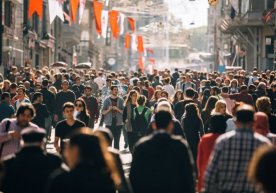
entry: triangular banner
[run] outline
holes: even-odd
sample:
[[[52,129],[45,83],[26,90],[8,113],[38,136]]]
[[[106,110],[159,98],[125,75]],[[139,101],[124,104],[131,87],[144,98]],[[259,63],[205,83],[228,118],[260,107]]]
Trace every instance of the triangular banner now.
[[[43,15],[43,0],[30,0],[29,2],[28,17],[29,18],[36,12],[40,19],[42,19]],[[2,4],[2,1],[1,2]]]
[[[79,0],[70,0],[71,12],[71,16],[74,23],[75,23],[77,14],[77,12],[79,4]]]
[[[138,43],[137,47],[137,51],[141,53],[145,52],[144,51],[143,38],[142,36],[137,36],[137,43]]]
[[[129,17],[127,18],[130,26],[130,29],[133,31],[131,32],[135,32],[135,20],[133,18]]]
[[[101,24],[102,32],[101,34],[103,38],[106,38],[107,34],[108,22],[109,15],[108,17],[108,11],[106,10],[102,10],[101,19]]]
[[[121,36],[124,32],[124,24],[125,18],[126,16],[124,14],[120,13],[120,34]]]
[[[118,25],[118,21],[119,13],[118,11],[113,10],[109,12],[109,16],[110,26],[112,33],[115,39],[116,38],[117,40],[120,30],[120,29]]]
[[[81,23],[84,11],[86,2],[86,0],[78,0],[80,1],[79,4],[80,2],[79,9],[79,25]]]
[[[53,22],[56,17],[56,16],[60,18],[63,22],[64,21],[64,17],[63,12],[62,5],[59,1],[55,0],[50,0],[48,1],[49,11],[49,15],[50,25]]]
[[[103,5],[102,3],[97,1],[98,0],[94,0],[94,10],[95,18],[96,30],[100,36],[102,34],[101,19],[101,17]]]
[[[131,35],[128,33],[126,33],[125,36],[125,48],[128,49],[130,48],[131,39]]]
[[[136,34],[132,34],[131,37],[131,48],[133,51],[137,51],[137,38]]]

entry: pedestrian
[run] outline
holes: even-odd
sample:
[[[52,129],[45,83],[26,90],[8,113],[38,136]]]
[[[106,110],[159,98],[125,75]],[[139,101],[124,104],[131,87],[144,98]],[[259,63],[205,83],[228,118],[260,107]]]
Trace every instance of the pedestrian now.
[[[65,154],[65,160],[67,164],[71,171],[58,171],[51,175],[46,189],[46,193],[59,193],[63,192],[70,193],[86,193],[90,192],[105,193],[116,193],[115,188],[120,186],[120,175],[116,167],[115,162],[111,154],[107,150],[107,146],[105,141],[103,141],[92,133],[91,129],[87,128],[83,128],[73,134],[66,143]]]
[[[193,164],[193,160],[186,141],[182,138],[175,137],[171,135],[173,128],[173,117],[170,112],[161,110],[155,114],[155,121],[156,129],[155,133],[147,137],[141,139],[136,145],[133,156],[130,173],[130,179],[134,192],[139,193],[195,193],[195,186]]]
[[[254,153],[253,159],[252,157],[251,161],[249,165],[248,176],[248,177],[252,183],[256,185],[257,192],[262,193],[260,192],[267,193],[272,193],[276,192],[276,186],[275,182],[276,174],[276,164],[275,166],[276,160],[276,150],[275,146],[264,146],[260,148]]]
[[[231,118],[233,117],[228,113],[226,105],[227,105],[225,101],[223,100],[218,100],[215,105],[215,108],[212,110],[211,115],[218,114],[222,114],[225,118],[226,121]]]
[[[8,118],[3,120],[0,124],[0,155],[1,159],[5,158],[5,157],[18,152],[20,149],[21,131],[27,127],[31,127],[38,128],[38,126],[32,123],[31,122],[31,121],[35,115],[35,110],[33,106],[29,103],[22,103],[19,107],[16,113],[16,118],[12,118],[10,119]]]
[[[77,76],[75,80],[75,84],[72,86],[72,90],[75,94],[77,99],[78,98],[81,97],[83,95],[85,86],[81,83],[81,81],[80,76]]]
[[[63,153],[64,147],[64,139],[68,139],[69,135],[73,132],[82,127],[85,127],[85,123],[82,122],[74,118],[74,104],[70,102],[68,102],[63,105],[63,109],[62,109],[65,120],[58,122],[56,126],[55,133],[55,138],[54,145],[56,149],[57,152],[62,153]]]
[[[22,103],[31,103],[27,96],[26,95],[26,91],[25,87],[21,86],[19,87],[18,87],[17,91],[17,95],[15,97],[16,99],[14,103],[14,108],[16,112],[17,110],[21,104]]]
[[[29,127],[21,131],[21,135],[24,143],[21,150],[13,156],[3,161],[4,171],[4,177],[1,184],[1,191],[8,193],[33,193],[44,192],[48,177],[54,171],[60,167],[61,163],[61,158],[53,154],[47,153],[44,148],[46,144],[45,145],[46,134],[45,130],[36,128]]]
[[[0,111],[0,124],[2,120],[6,118],[12,118],[14,116],[15,112],[14,108],[13,107],[10,103],[11,99],[10,94],[8,92],[4,92],[4,94],[3,92],[1,96]]]
[[[74,103],[75,107],[74,115],[75,119],[77,119],[81,121],[87,126],[88,126],[90,117],[88,112],[86,104],[82,98],[77,98],[79,99],[76,99]]]
[[[210,133],[203,135],[198,145],[197,158],[198,181],[197,186],[197,192],[202,192],[203,190],[204,175],[207,167],[208,165],[209,158],[214,148],[216,140],[221,134],[225,133],[226,127],[225,117],[224,116],[219,114],[216,114],[211,117],[210,124]]]
[[[103,103],[103,106],[102,113],[104,116],[104,122],[107,128],[110,129],[114,137],[114,148],[119,149],[119,145],[121,132],[123,124],[123,111],[124,107],[123,104],[124,102],[122,98],[120,97],[118,97],[118,87],[113,85],[112,87],[111,85],[111,93],[110,97],[106,98]]]
[[[165,85],[161,88],[168,93],[168,97],[173,97],[175,93],[174,87],[171,85],[171,79],[169,78],[168,78],[164,79],[164,81]]]
[[[211,157],[209,164],[205,173],[204,182],[204,192],[214,192],[218,193],[223,192],[242,192],[255,193],[256,191],[254,186],[248,181],[247,176],[247,171],[249,162],[257,148],[265,144],[270,144],[270,141],[266,138],[258,134],[254,134],[253,130],[254,116],[254,110],[252,106],[248,105],[243,105],[238,108],[236,114],[234,115],[237,128],[235,131],[232,131],[221,136],[218,139]]]
[[[62,83],[62,89],[61,91],[57,93],[56,98],[56,103],[55,108],[56,106],[55,113],[55,118],[54,118],[56,122],[64,119],[62,109],[63,109],[63,105],[67,102],[75,103],[74,102],[76,98],[76,97],[73,91],[69,90],[69,82],[66,80],[65,79]]]
[[[207,102],[204,108],[201,113],[201,117],[204,125],[204,129],[205,133],[208,133],[209,124],[211,116],[211,114],[213,110],[215,107],[215,105],[218,100],[218,98],[214,96],[211,96],[207,101]]]
[[[154,94],[149,103],[149,104],[152,109],[161,97],[161,91],[159,90],[155,90]]]
[[[240,88],[240,92],[238,93],[231,94],[227,94],[225,93],[221,94],[222,97],[229,98],[232,100],[235,100],[237,102],[242,102],[246,104],[248,104],[254,106],[254,104],[253,97],[248,93],[248,89],[246,85],[242,85]]]
[[[94,124],[98,122],[99,116],[99,105],[98,101],[92,94],[92,90],[90,86],[91,85],[87,85],[84,90],[84,94],[81,98],[83,99],[86,104],[88,112],[90,117],[87,126],[93,129],[94,129]]]
[[[184,95],[182,91],[183,90],[177,90],[175,94],[174,95],[172,102],[173,106],[175,107],[176,104],[180,101],[184,100]]]
[[[138,92],[135,90],[131,90],[128,95],[127,98],[124,103],[123,118],[123,122],[125,123],[125,127],[127,134],[127,139],[129,147],[129,148],[132,152],[132,149],[136,140],[134,126],[133,117],[134,113],[134,109],[137,105]]]
[[[90,85],[90,86],[92,90],[92,95],[96,97],[100,96],[99,95],[99,88],[98,84],[94,81],[95,77],[95,76],[93,73],[90,77],[90,80],[85,83],[86,85]]]
[[[46,130],[45,126],[45,122],[48,117],[49,117],[49,113],[46,105],[44,104],[43,103],[43,94],[41,92],[38,92],[34,93],[32,104],[35,109],[36,113],[34,118],[33,118],[32,122],[39,126],[39,127],[44,129]]]

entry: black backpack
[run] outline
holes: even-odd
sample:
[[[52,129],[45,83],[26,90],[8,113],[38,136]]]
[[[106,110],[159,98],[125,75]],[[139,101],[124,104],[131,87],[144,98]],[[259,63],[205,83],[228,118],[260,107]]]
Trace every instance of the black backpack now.
[[[133,124],[134,132],[138,134],[140,136],[144,136],[146,134],[148,126],[148,122],[145,116],[146,111],[147,113],[147,108],[144,108],[141,114],[140,115],[137,108],[135,108],[135,112],[136,116],[134,120],[133,119]]]

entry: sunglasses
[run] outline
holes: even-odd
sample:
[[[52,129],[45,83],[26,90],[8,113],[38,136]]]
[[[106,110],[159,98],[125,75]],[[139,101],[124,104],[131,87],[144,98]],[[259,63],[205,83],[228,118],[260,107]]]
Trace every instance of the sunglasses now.
[[[83,107],[83,105],[81,104],[75,104],[75,107]]]

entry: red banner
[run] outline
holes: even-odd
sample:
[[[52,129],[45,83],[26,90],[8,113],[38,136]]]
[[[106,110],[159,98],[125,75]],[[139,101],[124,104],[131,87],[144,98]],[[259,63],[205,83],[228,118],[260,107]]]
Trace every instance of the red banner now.
[[[135,32],[135,20],[133,18],[129,17],[127,18],[129,23],[129,24],[132,31]]]
[[[119,13],[118,11],[113,10],[109,12],[109,16],[110,26],[112,33],[115,39],[116,38],[117,40],[120,30],[120,29],[118,25],[118,21]]]
[[[144,52],[143,38],[142,36],[137,36],[137,40],[138,44],[137,48],[138,52],[142,52],[140,53]]]
[[[103,6],[103,3],[99,2],[96,0],[94,0],[94,10],[95,18],[96,30],[100,36],[102,33],[101,18]]]
[[[128,49],[130,48],[131,38],[130,34],[128,33],[126,33],[125,38],[125,48]]]
[[[70,0],[71,12],[71,16],[74,23],[75,23],[76,19],[77,12],[79,4],[79,0]]]
[[[28,17],[29,18],[36,12],[40,19],[42,19],[43,13],[42,15],[43,9],[43,0],[30,0],[29,4]],[[1,2],[2,4],[2,1]]]

